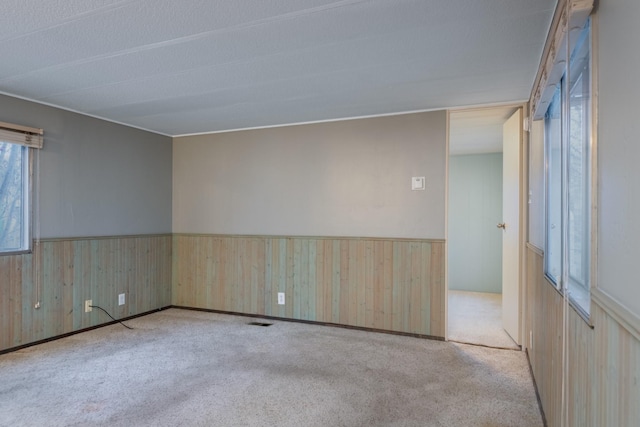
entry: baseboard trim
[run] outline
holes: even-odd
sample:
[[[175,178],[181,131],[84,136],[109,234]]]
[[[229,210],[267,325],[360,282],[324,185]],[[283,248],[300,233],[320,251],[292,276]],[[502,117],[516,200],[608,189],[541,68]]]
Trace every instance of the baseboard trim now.
[[[364,331],[368,332],[381,333],[440,341],[446,341],[443,337],[429,335],[379,329],[324,322],[311,321],[302,319],[295,319],[264,315],[233,312],[200,308],[170,305],[123,318],[70,332],[40,340],[9,348],[0,350],[0,355],[15,352],[30,347],[65,338],[74,335],[112,325],[172,308],[194,311],[206,312],[264,319],[317,325]]]
[[[335,323],[314,321],[302,319],[285,318],[281,317],[258,314],[243,313],[201,308],[173,305],[170,308],[213,313],[239,316],[251,318],[255,318],[282,321],[333,327],[370,332],[412,337],[416,338],[433,340],[438,341],[445,341],[444,337],[434,336],[430,335],[388,330],[355,326]]]
[[[479,347],[493,349],[497,350],[514,351],[520,352],[524,350],[522,350],[522,346],[518,345],[518,348],[504,347],[498,346],[494,346],[483,344],[473,343],[454,340],[449,339],[448,342],[458,344]]]
[[[140,317],[144,316],[171,308],[171,306],[167,306],[148,311],[116,320],[85,328],[40,340],[2,350],[0,350],[0,355],[1,355],[17,351],[30,347],[61,339],[67,337],[97,329]]]

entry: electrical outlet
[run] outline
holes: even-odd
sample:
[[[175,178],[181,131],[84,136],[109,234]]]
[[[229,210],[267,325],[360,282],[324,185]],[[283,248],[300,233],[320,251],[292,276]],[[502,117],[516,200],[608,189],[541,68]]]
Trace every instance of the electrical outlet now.
[[[85,312],[91,312],[92,310],[92,300],[85,300]]]
[[[121,306],[125,304],[125,294],[123,293],[118,295],[118,305]]]
[[[278,305],[284,305],[285,303],[285,293],[281,292],[279,292],[278,295]]]

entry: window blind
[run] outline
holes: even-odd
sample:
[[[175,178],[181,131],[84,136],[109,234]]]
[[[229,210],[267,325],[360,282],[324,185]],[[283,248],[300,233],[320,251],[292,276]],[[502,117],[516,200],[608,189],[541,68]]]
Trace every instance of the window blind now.
[[[570,2],[568,16],[566,7],[561,8],[561,15],[555,30],[550,33],[550,47],[545,58],[543,58],[541,65],[541,75],[533,96],[531,108],[533,120],[543,119],[559,83],[566,70],[567,61],[566,54],[566,43],[569,42],[569,51],[572,52],[583,28],[594,7],[594,0],[564,0]]]
[[[8,142],[17,144],[31,148],[42,149],[43,147],[43,130],[40,129],[0,122],[0,141]]]

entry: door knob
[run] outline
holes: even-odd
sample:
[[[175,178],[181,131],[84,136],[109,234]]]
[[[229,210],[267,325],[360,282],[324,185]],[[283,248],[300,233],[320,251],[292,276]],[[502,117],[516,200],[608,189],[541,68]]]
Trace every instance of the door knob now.
[[[502,228],[500,229],[506,230],[506,225],[503,221],[503,223],[499,223],[497,224],[497,228]]]

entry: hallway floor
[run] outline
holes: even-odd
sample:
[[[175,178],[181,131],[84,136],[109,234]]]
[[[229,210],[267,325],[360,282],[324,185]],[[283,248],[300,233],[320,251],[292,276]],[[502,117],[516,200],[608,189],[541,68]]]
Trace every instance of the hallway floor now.
[[[520,349],[504,330],[502,326],[502,294],[448,290],[448,339],[452,341],[482,345],[490,347]]]

